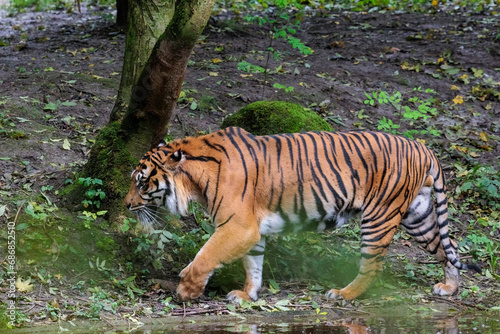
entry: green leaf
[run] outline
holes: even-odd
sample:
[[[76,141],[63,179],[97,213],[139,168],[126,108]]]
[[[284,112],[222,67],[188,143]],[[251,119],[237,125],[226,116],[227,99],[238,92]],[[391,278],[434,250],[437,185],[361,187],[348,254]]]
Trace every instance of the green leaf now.
[[[192,110],[196,110],[198,106],[196,102],[197,101],[193,101],[190,106],[191,111]]]
[[[278,303],[277,301],[275,305],[278,306],[285,306],[289,305],[290,301],[287,299],[281,299],[283,300],[279,300]]]
[[[25,229],[29,227],[29,224],[27,223],[23,223],[16,225],[16,231],[20,231]]]
[[[66,106],[76,106],[76,103],[72,101],[64,101],[66,102],[62,102],[61,105]]]
[[[472,187],[472,182],[466,182],[459,188],[463,191],[466,191],[471,189]]]
[[[487,188],[487,189],[489,193],[492,197],[498,197],[498,191],[497,187],[493,184],[490,184]]]
[[[278,284],[275,280],[271,279],[270,281],[269,279],[269,288],[271,293],[276,293],[280,291],[279,285]]]
[[[46,104],[43,108],[43,110],[50,111],[54,111],[58,109],[59,105],[56,103],[50,102]]]
[[[444,64],[442,66],[441,64],[441,69],[444,70],[445,73],[449,75],[454,75],[460,72],[460,68],[456,68],[452,66]]]

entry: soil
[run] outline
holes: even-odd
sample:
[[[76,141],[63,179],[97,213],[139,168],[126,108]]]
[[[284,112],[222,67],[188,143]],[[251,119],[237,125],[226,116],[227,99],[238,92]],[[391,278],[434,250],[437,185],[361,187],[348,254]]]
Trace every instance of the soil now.
[[[448,171],[455,162],[463,161],[498,166],[500,154],[500,93],[500,37],[500,17],[463,12],[422,14],[400,13],[357,13],[316,11],[302,17],[297,37],[314,51],[311,55],[301,55],[285,41],[269,39],[269,27],[247,24],[239,15],[227,14],[212,17],[196,47],[185,78],[184,93],[170,127],[171,137],[178,137],[217,130],[225,116],[252,102],[263,100],[284,100],[298,103],[313,110],[330,122],[337,131],[360,129],[376,130],[383,116],[401,125],[400,132],[413,128],[424,130],[430,128],[442,131],[438,137],[427,134],[419,136],[441,156]],[[0,121],[4,132],[0,134],[0,206],[6,205],[2,218],[16,216],[16,201],[39,196],[43,186],[50,185],[59,190],[85,162],[94,137],[107,122],[117,93],[125,43],[124,33],[110,21],[112,12],[106,8],[82,8],[82,13],[57,11],[45,13],[29,12],[9,16],[3,11],[0,23],[0,59]],[[434,97],[435,114],[428,122],[404,120],[390,104],[376,103],[372,106],[364,102],[373,91],[401,92],[404,97]],[[272,70],[268,76],[238,70],[238,62],[243,60]],[[467,284],[485,286],[494,281],[465,273]],[[391,254],[408,253],[407,243],[397,242]],[[267,50],[272,45],[280,54],[280,60],[268,58]],[[494,305],[493,295],[471,301]],[[294,88],[292,93],[273,87],[275,83]],[[45,301],[30,311],[33,321],[35,312],[45,305]],[[60,289],[72,296],[71,291],[62,282]],[[418,249],[408,256],[423,257]],[[459,308],[461,302],[456,299],[452,302]],[[424,93],[430,88],[436,93]],[[457,217],[463,222],[468,218]]]

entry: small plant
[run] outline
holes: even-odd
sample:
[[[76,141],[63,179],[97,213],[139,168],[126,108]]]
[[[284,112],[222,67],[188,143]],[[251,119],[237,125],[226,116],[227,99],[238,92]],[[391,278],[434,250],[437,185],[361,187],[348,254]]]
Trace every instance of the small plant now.
[[[269,46],[265,52],[267,53],[266,62],[264,67],[252,64],[244,60],[238,63],[238,69],[250,73],[263,73],[264,75],[262,96],[264,92],[266,81],[269,73],[270,75],[269,64],[271,56],[275,61],[280,61],[283,53],[273,47],[273,41],[280,39],[287,41],[293,48],[298,50],[300,54],[309,55],[313,53],[312,49],[307,46],[299,39],[293,36],[300,24],[300,20],[294,20],[289,14],[290,9],[302,9],[301,2],[294,0],[276,0],[271,2],[276,5],[276,11],[273,16],[248,15],[244,18],[249,22],[257,22],[259,26],[267,25],[271,26],[268,32],[269,40]],[[291,86],[285,86],[275,82],[272,87],[283,90],[286,92],[292,92],[295,88]],[[282,71],[282,64],[275,71],[276,74]]]
[[[500,245],[495,245],[497,246],[493,249],[492,243],[488,243],[486,246],[487,251],[489,254],[488,263],[490,267],[490,275],[495,278],[495,279],[500,280],[500,275],[496,274],[500,260]]]
[[[123,280],[119,280],[115,278],[114,278],[113,282],[117,287],[122,289],[126,289],[129,296],[132,301],[135,297],[135,293],[140,295],[144,294],[145,291],[137,287],[134,281],[135,281],[136,276],[135,275],[127,278]]]
[[[133,218],[125,218],[123,222],[122,228],[122,232],[124,233],[130,230],[130,229],[134,229],[137,225],[138,221]]]
[[[90,177],[85,178],[79,178],[79,184],[83,185],[87,189],[85,193],[85,199],[81,202],[85,208],[93,207],[100,208],[101,204],[101,200],[102,200],[106,197],[105,193],[97,186],[102,186],[102,179],[94,179]]]
[[[411,126],[424,126],[427,128],[421,130],[413,129],[404,131],[402,135],[413,140],[415,136],[429,134],[434,136],[438,136],[442,133],[427,124],[429,118],[437,115],[437,108],[432,106],[437,100],[432,96],[427,99],[421,99],[418,95],[405,100],[403,94],[398,91],[392,94],[385,91],[375,92],[369,93],[365,93],[366,99],[363,103],[374,107],[377,105],[390,105],[394,108],[395,112],[400,114],[403,120]],[[387,132],[394,134],[400,134],[399,130],[400,126],[384,116],[383,118],[378,120],[378,129]],[[435,90],[429,89],[423,90],[420,86],[412,91],[420,93],[418,94],[436,94]]]
[[[79,178],[78,182],[86,188],[85,197],[82,201],[82,205],[86,210],[82,211],[82,215],[78,217],[84,219],[84,226],[89,229],[91,228],[91,223],[96,220],[100,216],[104,216],[107,212],[107,210],[97,210],[101,207],[101,202],[106,196],[105,194],[99,186],[102,186],[102,180],[89,177],[85,178]]]
[[[456,188],[456,196],[463,195],[465,198],[473,200],[476,206],[479,204],[483,207],[495,210],[500,210],[500,171],[495,170],[492,166],[483,166],[478,164],[470,168],[465,168],[459,165],[456,165],[457,171],[457,176],[461,178],[462,184]]]
[[[396,134],[399,132],[396,130],[400,128],[400,125],[396,124],[395,125],[391,119],[386,119],[385,115],[383,118],[378,121],[378,130],[384,131],[387,132],[394,134]]]

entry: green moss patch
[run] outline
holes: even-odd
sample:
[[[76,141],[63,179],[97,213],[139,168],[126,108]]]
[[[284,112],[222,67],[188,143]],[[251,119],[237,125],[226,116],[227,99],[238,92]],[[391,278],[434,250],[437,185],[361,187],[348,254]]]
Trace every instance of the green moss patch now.
[[[104,209],[108,209],[111,215],[117,214],[113,210],[121,211],[116,205],[106,205],[117,199],[123,198],[128,191],[130,184],[130,172],[137,164],[138,160],[133,158],[126,145],[125,137],[118,122],[112,122],[101,130],[92,148],[89,160],[81,174],[77,177],[89,177],[102,180],[102,190],[106,195]],[[84,198],[85,188],[76,182],[68,188],[63,195],[69,195],[68,199],[73,202],[79,204]]]
[[[333,131],[332,126],[315,113],[305,109],[301,106],[293,103],[278,101],[260,101],[248,105],[234,114],[227,117],[222,124],[222,128],[233,126],[237,126],[241,127],[255,135],[265,135],[281,133],[293,133],[311,131]]]

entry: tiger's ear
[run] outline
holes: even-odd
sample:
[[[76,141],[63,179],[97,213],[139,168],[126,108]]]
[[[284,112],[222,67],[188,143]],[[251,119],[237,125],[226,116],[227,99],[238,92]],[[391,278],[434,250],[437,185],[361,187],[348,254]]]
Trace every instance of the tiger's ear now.
[[[166,145],[167,145],[166,141],[163,139],[162,138],[158,144],[157,148],[160,148]]]

